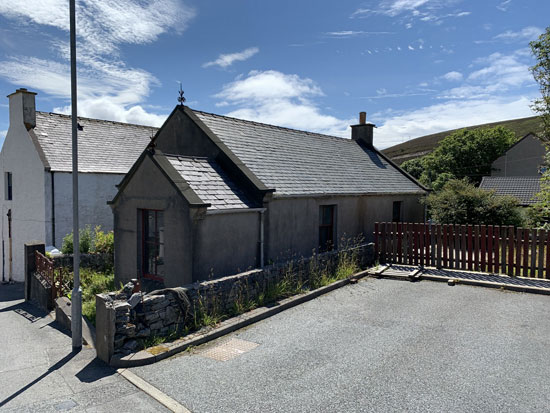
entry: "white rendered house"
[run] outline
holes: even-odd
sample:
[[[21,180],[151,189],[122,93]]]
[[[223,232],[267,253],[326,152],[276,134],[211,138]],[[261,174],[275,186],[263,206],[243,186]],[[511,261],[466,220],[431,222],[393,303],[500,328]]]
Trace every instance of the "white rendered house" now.
[[[0,155],[1,186],[0,190],[2,243],[0,250],[2,261],[2,274],[6,280],[24,281],[24,244],[31,241],[41,241],[48,245],[61,247],[63,237],[72,231],[71,116],[35,111],[35,93],[20,88],[9,96],[9,128]],[[101,225],[104,230],[111,230],[113,226],[113,215],[107,203],[117,192],[116,185],[120,182],[155,134],[156,128],[79,117],[79,213],[81,227]]]

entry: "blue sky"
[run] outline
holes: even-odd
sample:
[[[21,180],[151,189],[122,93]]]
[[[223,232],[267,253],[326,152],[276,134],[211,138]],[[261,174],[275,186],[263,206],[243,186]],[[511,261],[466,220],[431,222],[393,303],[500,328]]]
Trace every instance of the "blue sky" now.
[[[539,93],[528,69],[533,63],[528,44],[545,29],[550,13],[550,2],[543,0],[375,0],[371,1],[255,0],[77,0],[79,87],[79,114],[83,116],[160,126],[177,102],[178,81],[182,82],[188,105],[195,109],[340,136],[349,136],[348,124],[356,123],[358,111],[367,111],[367,118],[376,124],[375,145],[384,148],[418,136],[464,126],[534,115],[528,105]],[[20,86],[37,92],[37,110],[69,113],[70,87],[68,52],[68,0],[12,0],[0,2],[0,91],[4,97]],[[8,101],[0,102],[0,141],[8,128]]]

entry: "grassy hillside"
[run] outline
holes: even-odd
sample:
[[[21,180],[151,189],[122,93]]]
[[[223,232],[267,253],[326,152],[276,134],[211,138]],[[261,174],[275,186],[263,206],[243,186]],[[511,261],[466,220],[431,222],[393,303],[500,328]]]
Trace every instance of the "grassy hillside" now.
[[[459,129],[454,129],[417,138],[391,147],[383,150],[384,154],[392,159],[395,163],[400,164],[404,161],[422,156],[432,151],[442,139]],[[538,133],[542,129],[537,116],[533,117],[523,118],[498,122],[467,127],[464,129],[473,129],[482,127],[487,128],[498,126],[503,126],[512,130],[519,139],[530,132]]]

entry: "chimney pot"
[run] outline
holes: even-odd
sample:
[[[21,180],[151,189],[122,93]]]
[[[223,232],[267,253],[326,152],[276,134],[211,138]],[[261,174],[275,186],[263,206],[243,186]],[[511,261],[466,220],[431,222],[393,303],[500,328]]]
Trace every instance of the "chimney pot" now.
[[[351,138],[356,141],[364,145],[369,148],[373,148],[373,130],[375,126],[373,123],[366,123],[366,112],[359,112],[359,124],[351,126]]]

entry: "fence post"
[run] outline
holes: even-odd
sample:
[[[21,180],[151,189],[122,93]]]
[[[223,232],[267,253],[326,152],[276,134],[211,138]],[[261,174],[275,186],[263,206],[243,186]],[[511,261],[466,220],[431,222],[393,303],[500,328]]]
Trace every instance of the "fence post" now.
[[[515,254],[514,249],[515,244],[514,239],[514,227],[509,225],[508,230],[508,263],[507,274],[511,276],[515,275],[514,274],[514,258]]]
[[[486,251],[487,239],[487,229],[485,225],[481,225],[480,229],[480,233],[481,255],[481,259],[480,270],[485,273],[486,267],[486,257],[487,249]]]
[[[385,264],[386,262],[386,224],[387,223],[383,222],[380,224],[381,230],[381,235],[380,233],[381,239],[381,244],[380,259],[380,263]]]
[[[403,230],[403,225],[400,221],[396,226],[397,236],[397,262],[402,265],[402,258],[403,238],[403,233],[402,228]]]
[[[375,261],[378,260],[379,260],[379,223],[377,222],[375,222],[374,227],[374,246],[375,248],[374,253]]]
[[[420,241],[420,245],[418,247],[420,254],[420,266],[423,267],[424,265],[424,255],[425,253],[424,244],[426,241],[426,237],[424,233],[426,226],[423,224],[419,224],[420,231],[419,232],[418,237]]]
[[[31,277],[32,273],[36,271],[36,251],[37,251],[44,255],[45,253],[45,244],[40,241],[34,241],[24,244],[25,256],[25,260],[24,264],[25,268],[25,300],[28,301],[31,299]]]
[[[544,278],[543,267],[544,269],[544,250],[546,238],[545,237],[545,231],[539,229],[538,232],[538,269],[537,278]]]
[[[530,232],[531,240],[531,250],[530,271],[528,276],[535,277],[537,276],[537,269],[536,265],[537,253],[537,231],[536,229],[532,229],[528,232]]]
[[[529,230],[527,229],[523,229],[523,275],[524,277],[528,277],[529,262]]]

